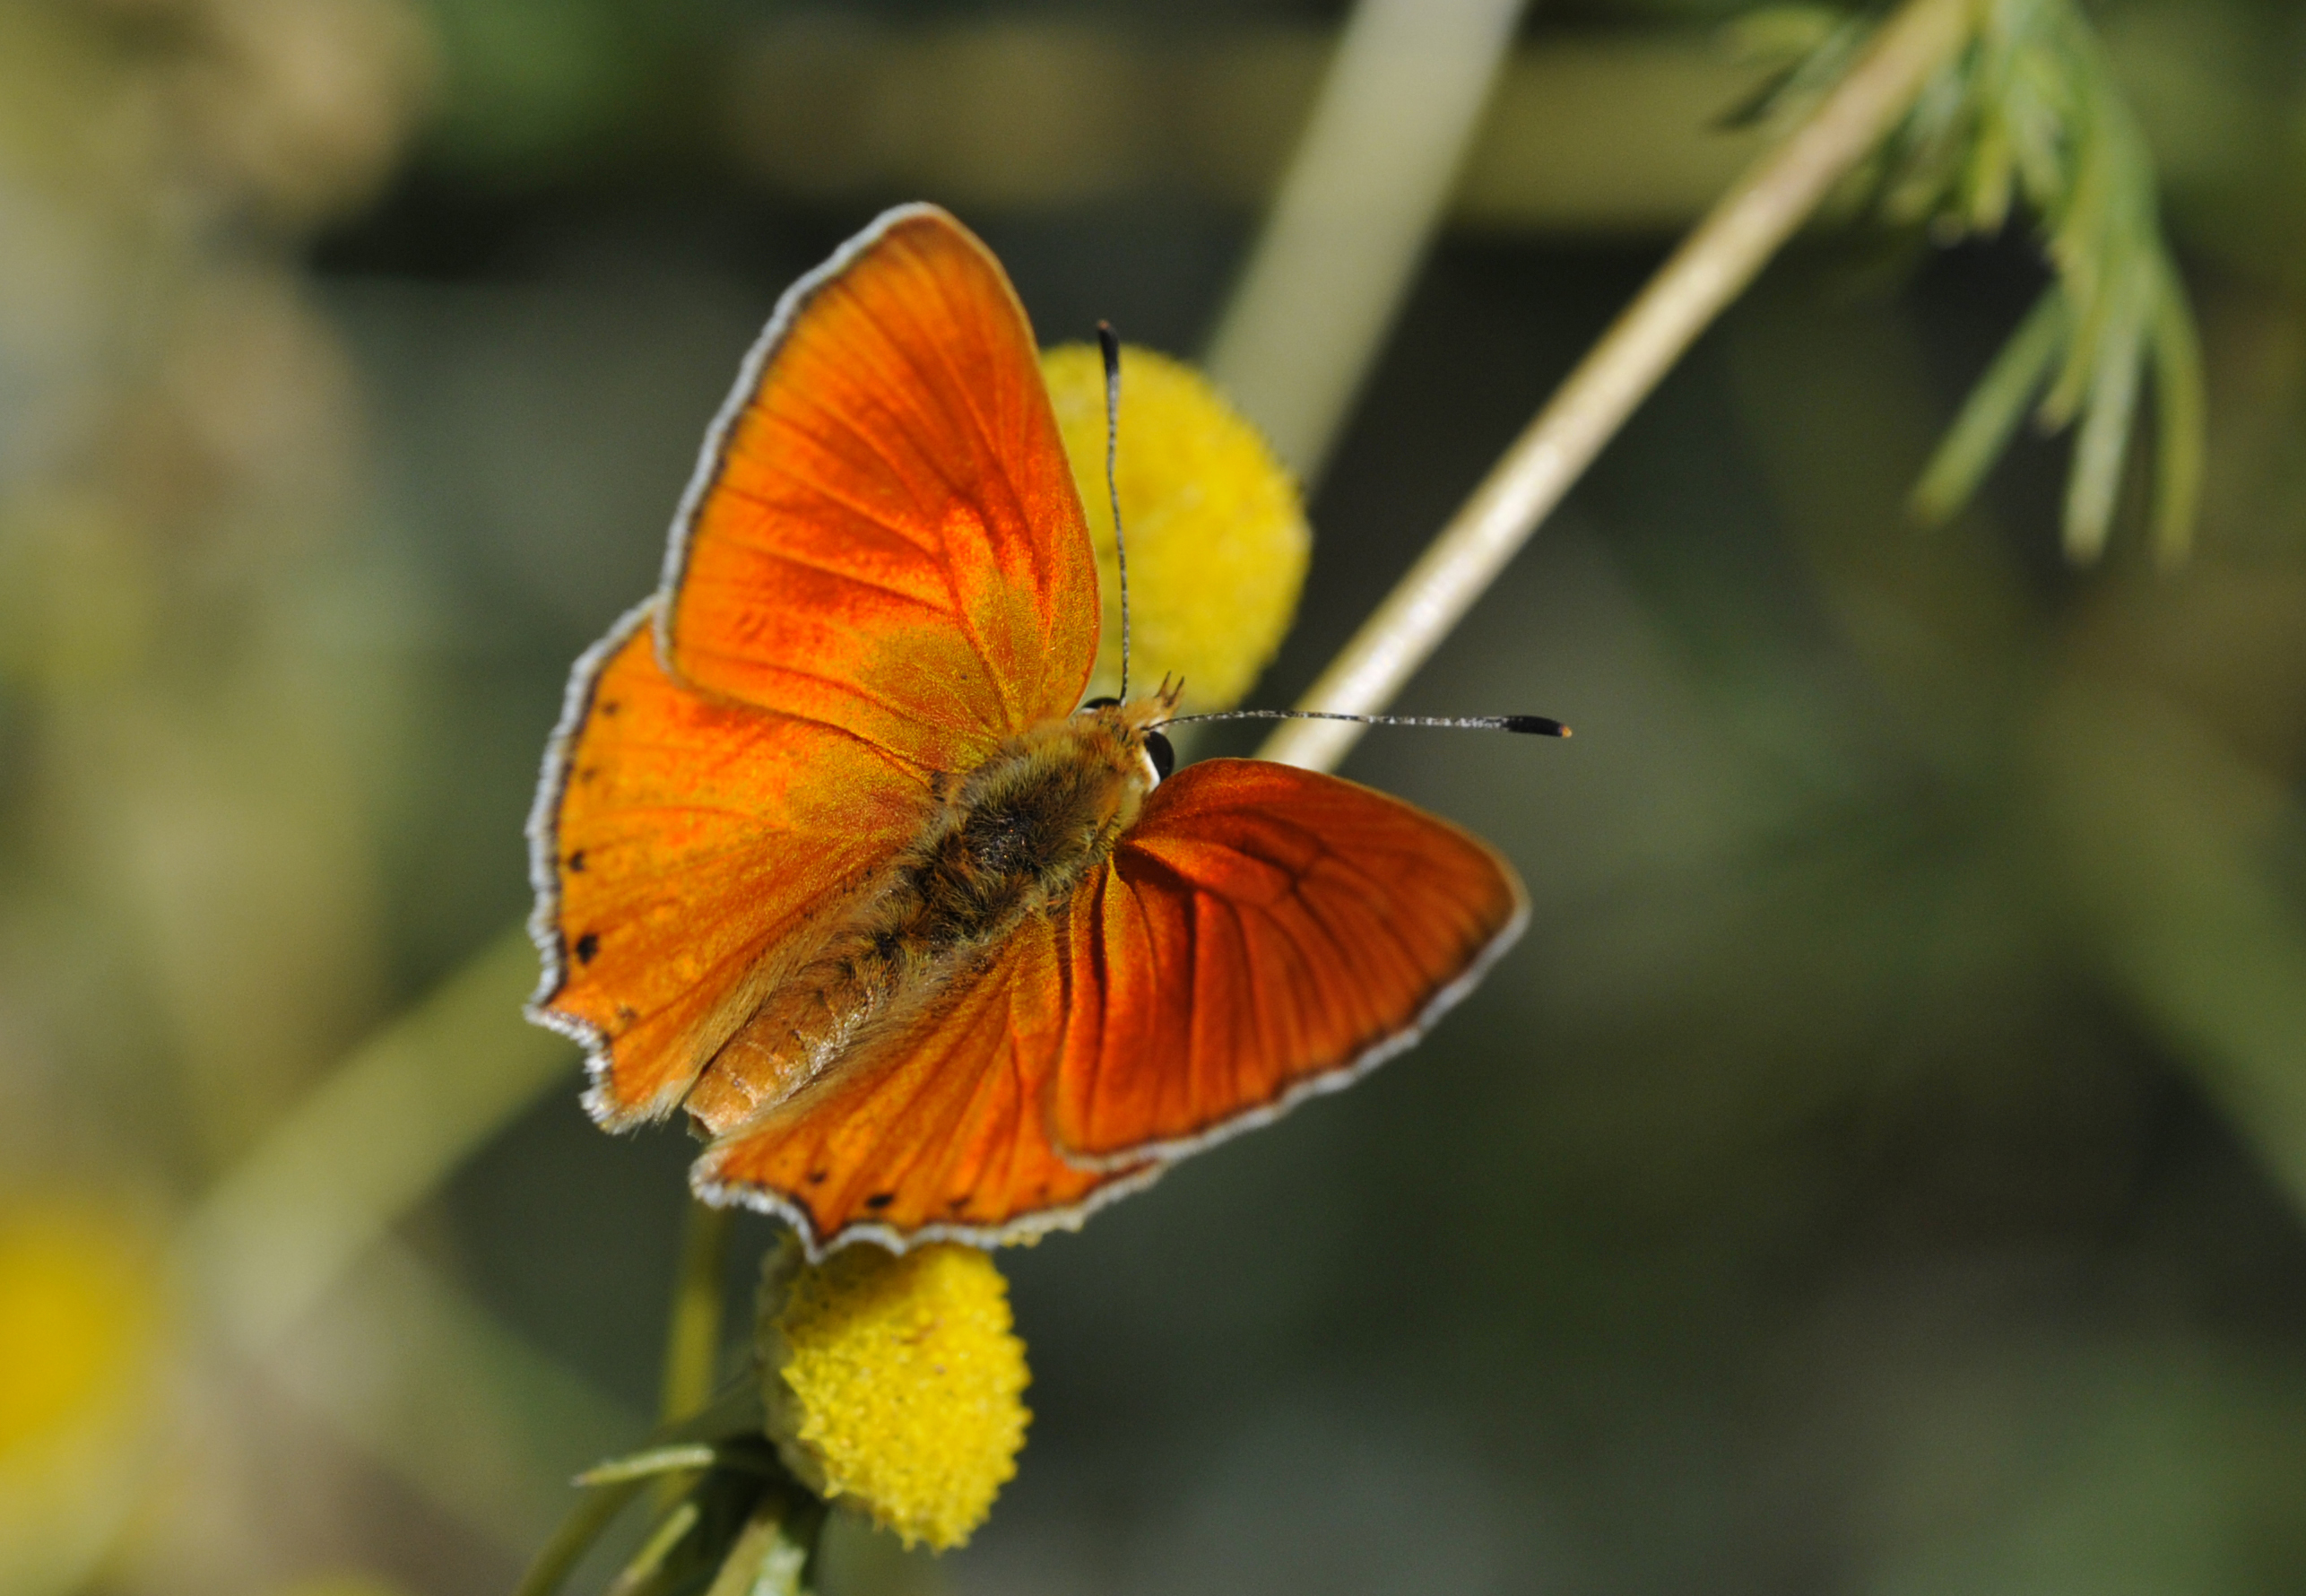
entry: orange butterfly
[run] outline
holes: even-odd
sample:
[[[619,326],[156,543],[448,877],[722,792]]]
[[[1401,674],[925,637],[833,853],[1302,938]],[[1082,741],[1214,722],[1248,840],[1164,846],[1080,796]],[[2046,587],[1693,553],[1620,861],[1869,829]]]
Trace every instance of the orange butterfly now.
[[[1513,869],[1477,838],[1397,800],[1337,778],[1259,760],[1210,759],[1170,775],[1175,693],[1081,706],[1097,649],[1100,595],[1089,537],[1021,306],[992,253],[943,211],[918,204],[889,212],[785,294],[710,431],[674,521],[662,586],[576,664],[529,828],[542,980],[528,1012],[587,1047],[590,1112],[612,1129],[687,1110],[709,1142],[692,1175],[706,1201],[746,1202],[789,1219],[813,1255],[852,1240],[1005,1242],[1062,1225],[1154,1178],[1169,1162],[1348,1080],[1414,1041],[1520,932],[1527,904]]]

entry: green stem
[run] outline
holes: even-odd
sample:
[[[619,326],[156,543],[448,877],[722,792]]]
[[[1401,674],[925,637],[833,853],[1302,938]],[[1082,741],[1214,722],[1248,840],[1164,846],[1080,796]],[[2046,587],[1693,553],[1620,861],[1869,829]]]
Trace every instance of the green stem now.
[[[802,1596],[811,1588],[811,1573],[826,1514],[822,1503],[771,1492],[754,1511],[723,1562],[705,1596]]]
[[[535,980],[536,955],[524,928],[510,927],[422,1000],[370,1037],[205,1196],[181,1236],[180,1253],[221,1328],[244,1355],[262,1359],[404,1213],[544,1089],[573,1074],[572,1051],[566,1040],[523,1020],[520,1003]]]
[[[516,1588],[514,1596],[553,1596],[600,1534],[646,1482],[646,1477],[638,1476],[588,1491],[534,1558]]]
[[[676,1496],[696,1475],[687,1463],[725,1462],[715,1451],[672,1456],[680,1444],[722,1439],[758,1429],[760,1398],[757,1385],[749,1382],[731,1388],[703,1410],[663,1426],[644,1442],[644,1451],[611,1461],[579,1479],[579,1486],[591,1484],[525,1574],[514,1596],[552,1596],[607,1525],[652,1479],[672,1482]],[[645,1464],[670,1464],[665,1468],[635,1466]]]
[[[668,1324],[660,1406],[660,1420],[672,1425],[703,1410],[710,1400],[717,1372],[724,1311],[725,1266],[733,1211],[692,1201],[689,1206]]]
[[[655,1584],[670,1555],[698,1526],[703,1513],[695,1500],[680,1502],[658,1522],[637,1553],[609,1585],[606,1596],[637,1596]]]

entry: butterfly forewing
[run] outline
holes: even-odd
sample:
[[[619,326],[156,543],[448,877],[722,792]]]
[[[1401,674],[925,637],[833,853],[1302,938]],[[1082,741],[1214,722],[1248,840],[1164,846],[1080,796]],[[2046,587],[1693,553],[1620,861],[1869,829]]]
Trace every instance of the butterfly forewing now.
[[[949,215],[926,206],[892,212],[788,294],[740,375],[675,524],[664,591],[578,664],[530,828],[544,977],[533,1013],[585,1040],[594,1057],[593,1110],[611,1124],[668,1111],[785,969],[806,956],[873,873],[918,831],[935,773],[966,770],[1012,731],[1072,708],[1094,658],[1098,610],[1093,558],[1023,312],[993,257]]]
[[[1099,611],[1094,559],[1025,316],[994,257],[942,212],[915,206],[893,213],[788,296],[708,447],[698,496],[675,528],[668,631],[673,672],[700,688],[842,726],[931,770],[967,770],[1005,736],[1074,708],[1094,658]]]
[[[1494,852],[1463,831],[1398,800],[1337,778],[1261,761],[1218,759],[1192,766],[1161,786],[1071,916],[1069,982],[1079,1014],[1052,1085],[1052,1137],[1065,1152],[1090,1164],[1175,1158],[1235,1127],[1260,1122],[1309,1091],[1337,1085],[1411,1041],[1518,932],[1526,911],[1518,878]]]
[[[576,1034],[594,1050],[595,1080],[589,1102],[597,1115],[611,1124],[667,1113],[742,1016],[746,995],[776,974],[777,949],[805,943],[918,827],[923,801],[906,767],[843,731],[704,697],[672,683],[658,664],[644,605],[580,668],[568,735],[556,747],[533,837],[540,896],[538,935],[548,969],[539,1017]]]

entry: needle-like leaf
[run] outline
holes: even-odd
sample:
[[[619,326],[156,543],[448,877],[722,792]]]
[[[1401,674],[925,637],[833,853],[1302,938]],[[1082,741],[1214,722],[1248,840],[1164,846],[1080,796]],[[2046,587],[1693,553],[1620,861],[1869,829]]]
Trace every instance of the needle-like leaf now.
[[[2030,403],[2048,431],[2078,425],[2066,502],[2064,546],[2077,563],[2096,559],[2110,537],[2142,386],[2151,372],[2157,429],[2153,543],[2164,565],[2184,558],[2199,495],[2204,416],[2198,349],[2181,285],[2161,234],[2153,160],[2098,41],[2074,0],[1977,0],[1977,23],[1968,45],[1924,90],[1868,174],[1860,200],[1887,226],[1926,229],[1940,243],[2001,230],[2016,205],[2031,212],[2054,282],[1979,383],[1911,495],[1913,511],[1924,523],[1941,523],[1961,508],[2005,449]],[[1782,74],[1757,120],[1790,120],[1804,113],[1841,65],[1832,53],[1838,36],[1806,7],[1798,13],[1758,13],[1738,32],[1748,42],[1812,40],[1809,55]]]
[[[2180,287],[2166,267],[2157,275],[2150,326],[2155,378],[2157,460],[2154,536],[2156,557],[2166,568],[2183,561],[2198,512],[2204,468],[2206,408],[2200,352],[2194,323]]]
[[[1952,516],[1966,503],[2020,425],[2062,348],[2068,333],[2068,313],[2062,289],[2054,282],[2044,292],[1974,389],[1915,486],[1911,499],[1912,513],[1925,525],[1938,525]]]

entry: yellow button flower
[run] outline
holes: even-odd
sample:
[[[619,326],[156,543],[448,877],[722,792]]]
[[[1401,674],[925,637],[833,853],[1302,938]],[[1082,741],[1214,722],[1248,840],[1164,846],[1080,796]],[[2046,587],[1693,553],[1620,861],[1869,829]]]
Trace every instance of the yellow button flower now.
[[[147,1441],[163,1316],[152,1250],[141,1231],[104,1209],[54,1200],[0,1204],[0,1586],[13,1592],[61,1591],[81,1583],[128,1510],[149,1462]]]
[[[771,1255],[765,1267],[759,1340],[769,1431],[793,1472],[821,1495],[848,1498],[911,1544],[919,1540],[940,1550],[962,1544],[986,1515],[1001,1485],[1012,1477],[1029,1416],[1020,1398],[1028,1379],[1023,1343],[1014,1335],[1004,1279],[984,1252],[961,1245],[926,1245],[897,1255],[868,1244],[847,1247],[812,1267],[790,1243]]]
[[[1128,542],[1132,628],[1132,688],[1150,689],[1167,672],[1183,676],[1188,710],[1218,709],[1236,705],[1277,650],[1294,616],[1312,542],[1297,486],[1260,435],[1194,369],[1150,350],[1128,345],[1123,351],[1116,480]],[[1044,352],[1043,369],[1097,553],[1105,608],[1092,696],[1113,694],[1119,678],[1121,629],[1115,542],[1105,478],[1106,423],[1102,357],[1088,344],[1065,344]]]

